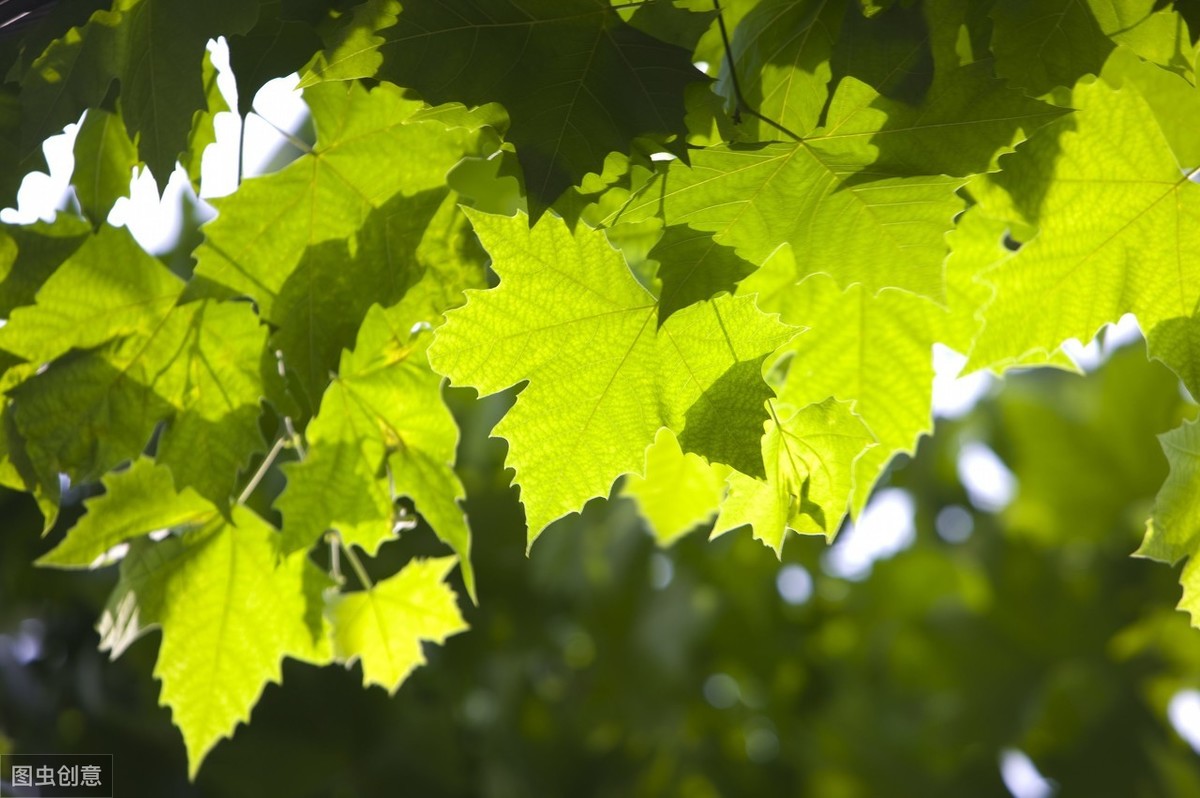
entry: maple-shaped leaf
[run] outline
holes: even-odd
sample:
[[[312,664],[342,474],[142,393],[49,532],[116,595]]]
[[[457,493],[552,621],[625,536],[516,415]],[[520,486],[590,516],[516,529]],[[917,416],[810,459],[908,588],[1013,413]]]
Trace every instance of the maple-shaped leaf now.
[[[94,567],[98,559],[116,545],[152,532],[201,525],[213,519],[219,513],[215,506],[190,489],[177,491],[170,469],[144,457],[134,461],[129,469],[105,475],[105,494],[85,500],[86,512],[57,546],[36,562],[41,565],[69,568]]]
[[[526,216],[504,217],[471,212],[471,220],[501,279],[498,288],[469,292],[467,305],[449,313],[428,353],[434,369],[487,395],[525,381],[529,382],[495,432],[509,441],[509,464],[515,468],[532,541],[549,522],[578,509],[591,497],[606,495],[616,476],[642,470],[645,450],[663,425],[677,432],[685,449],[751,473],[763,473],[756,435],[765,416],[763,402],[772,394],[760,374],[764,358],[797,332],[757,309],[751,298],[723,297],[684,308],[657,328],[655,299],[638,282],[602,232],[579,223],[573,235],[562,220],[548,213],[530,230]]]
[[[154,674],[163,683],[159,701],[171,708],[173,722],[180,728],[188,753],[188,774],[194,777],[210,749],[248,718],[266,683],[279,683],[284,656],[316,663],[327,662],[331,654],[322,614],[323,590],[332,584],[301,552],[279,561],[274,529],[248,509],[235,505],[229,521],[219,516],[200,529],[156,543],[137,541],[121,564],[121,576],[100,621],[101,647],[117,656],[148,628],[160,627],[163,633]]]
[[[158,443],[159,459],[172,467],[177,485],[192,487],[218,505],[228,501],[240,467],[264,444],[257,425],[260,400],[277,395],[272,382],[273,364],[263,367],[266,331],[248,303],[205,300],[176,305],[185,283],[134,243],[127,230],[104,227],[75,251],[38,290],[35,304],[16,308],[0,334],[0,347],[45,370],[27,371],[7,389],[15,401],[14,418],[35,466],[79,480],[93,479],[143,451],[159,421],[169,421]]]
[[[374,305],[363,324],[355,350],[344,352],[337,377],[325,392],[318,414],[306,428],[307,450],[305,460],[285,466],[289,484],[277,503],[284,517],[284,551],[308,549],[327,528],[336,528],[347,545],[359,545],[369,556],[396,533],[398,496],[407,496],[437,534],[458,553],[468,591],[474,598],[474,579],[471,567],[469,533],[458,502],[465,492],[453,468],[459,431],[441,396],[441,377],[430,370],[425,352],[430,335],[413,332],[414,326],[427,321],[415,313],[417,303],[406,301],[388,311]]]
[[[1059,86],[1071,87],[1085,74],[1098,74],[1116,45],[1126,45],[1143,57],[1185,73],[1191,70],[1197,50],[1189,38],[1187,25],[1176,9],[1160,9],[1157,0],[1009,0],[994,4],[992,11],[995,26],[992,46],[998,73],[1017,86],[1027,89],[1033,94],[1042,95]]]
[[[942,176],[900,177],[872,170],[872,155],[863,144],[851,153],[840,147],[828,152],[822,143],[799,142],[750,146],[719,145],[691,152],[691,166],[674,160],[660,183],[652,185],[608,221],[632,221],[659,216],[669,225],[682,225],[713,233],[717,243],[733,248],[743,259],[759,265],[784,242],[791,245],[803,273],[827,273],[844,285],[862,283],[872,292],[889,286],[940,299],[943,289],[942,263],[946,250],[944,237],[964,203],[955,193],[963,180]]]
[[[1200,555],[1200,490],[1200,421],[1193,420],[1159,437],[1171,469],[1156,498],[1152,516],[1147,522],[1146,536],[1136,554],[1174,565],[1186,557],[1187,561],[1182,571],[1183,596],[1178,606],[1190,614],[1193,626],[1200,627]]]
[[[187,148],[195,113],[207,107],[203,70],[207,41],[220,35],[247,31],[257,18],[257,4],[231,0],[197,3],[186,0],[117,0],[110,10],[96,11],[86,23],[51,43],[21,78],[22,133],[20,150],[25,164],[40,156],[41,141],[78,119],[83,110],[102,106],[114,82],[119,86],[121,108],[131,137],[138,142],[139,155],[159,181],[165,184],[180,153]]]
[[[245,181],[234,195],[213,201],[219,216],[205,227],[205,241],[196,251],[198,279],[254,300],[262,316],[277,328],[272,341],[282,351],[291,385],[306,413],[313,412],[343,349],[352,345],[359,325],[372,303],[393,304],[430,268],[447,268],[466,256],[465,224],[445,183],[448,171],[465,155],[484,147],[479,130],[491,117],[491,108],[455,115],[424,106],[386,83],[369,91],[356,82],[314,86],[305,92],[318,135],[313,150],[277,173]]]
[[[666,547],[699,525],[711,519],[716,512],[725,492],[725,481],[732,469],[721,464],[710,464],[696,454],[683,452],[675,435],[669,429],[660,429],[652,446],[647,447],[644,475],[634,474],[627,476],[620,494],[633,500],[659,545]]]
[[[459,611],[454,593],[443,580],[456,563],[455,557],[411,561],[397,573],[361,591],[338,594],[329,609],[334,655],[348,666],[359,660],[362,665],[364,687],[376,683],[393,695],[412,670],[426,663],[421,644],[426,641],[441,644],[449,637],[468,628]]]
[[[848,402],[879,444],[855,463],[854,512],[862,509],[876,480],[895,452],[913,452],[918,437],[932,429],[932,347],[937,338],[938,322],[947,312],[928,300],[893,289],[874,295],[858,284],[843,291],[825,275],[814,275],[803,280],[788,249],[782,249],[762,269],[743,283],[739,290],[758,293],[761,306],[780,313],[783,320],[808,328],[787,347],[793,353],[784,385],[780,389],[780,400],[794,407],[802,407],[832,397]]]
[[[449,0],[442,2],[401,4],[392,0],[373,0],[363,5],[337,44],[314,61],[302,85],[327,80],[374,77],[417,89],[431,103],[460,102],[470,106],[499,101],[512,117],[508,139],[516,145],[532,207],[549,205],[566,187],[579,182],[587,172],[598,171],[609,151],[627,152],[634,137],[645,134],[684,135],[684,88],[708,79],[692,66],[689,51],[656,39],[625,23],[607,0]]]
[[[1012,230],[1009,222],[988,216],[983,206],[973,205],[959,217],[955,229],[946,236],[951,249],[946,261],[946,315],[931,315],[936,332],[936,340],[961,354],[971,354],[976,339],[984,324],[984,316],[994,294],[994,288],[988,281],[988,272],[1015,256],[1016,252],[1004,243]],[[1011,368],[1045,366],[1078,372],[1078,366],[1059,348],[1048,355],[1043,352],[1030,352],[1023,358],[982,366],[998,374]]]
[[[831,541],[849,510],[853,491],[855,461],[874,445],[874,438],[845,403],[830,398],[800,409],[781,402],[772,402],[772,418],[766,423],[762,443],[763,458],[767,466],[766,479],[758,479],[736,471],[728,476],[728,494],[723,501],[713,529],[714,537],[749,524],[755,536],[780,554],[788,528],[803,534],[822,534]]]
[[[84,213],[92,220],[95,227],[99,228],[117,200],[130,194],[132,172],[139,160],[136,147],[129,137],[123,121],[119,115],[100,109],[89,109],[76,137],[74,147],[75,168],[72,179],[76,196]]]
[[[1117,51],[1102,79],[1077,84],[1071,99],[1076,112],[1064,122],[1054,147],[1039,146],[1036,138],[1003,160],[1008,185],[1016,197],[1035,193],[1037,204],[1027,207],[1026,216],[1040,231],[1017,255],[988,273],[987,279],[996,289],[995,301],[986,309],[986,323],[970,359],[972,368],[1010,362],[1035,353],[1050,353],[1068,338],[1089,340],[1101,326],[1133,311],[1153,342],[1157,325],[1172,319],[1191,317],[1200,299],[1200,268],[1190,254],[1200,249],[1200,186],[1187,178],[1198,164],[1184,158],[1196,157],[1195,149],[1176,152],[1170,131],[1180,129],[1178,119],[1165,126],[1156,122],[1161,111],[1149,103],[1140,90],[1143,83],[1183,79]],[[1200,92],[1181,87],[1182,100],[1169,111],[1200,126]],[[990,210],[986,198],[981,202],[993,217],[1004,218],[1005,207]]]

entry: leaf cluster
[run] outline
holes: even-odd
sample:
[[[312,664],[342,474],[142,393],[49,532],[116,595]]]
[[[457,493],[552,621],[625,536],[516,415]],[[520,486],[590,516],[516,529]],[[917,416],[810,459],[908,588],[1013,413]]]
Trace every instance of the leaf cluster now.
[[[829,0],[730,0],[720,12],[692,0],[534,0],[185,2],[181,0],[64,1],[0,43],[0,191],[9,205],[48,136],[79,120],[71,201],[54,221],[0,229],[0,484],[33,493],[51,530],[68,484],[103,487],[41,565],[83,569],[120,561],[120,579],[101,621],[103,647],[117,654],[152,626],[163,630],[156,675],[186,741],[193,775],[209,749],[247,718],[265,684],[281,679],[281,659],[362,664],[364,680],[394,690],[423,659],[422,641],[438,642],[465,628],[446,576],[457,565],[467,599],[477,599],[469,528],[487,534],[487,519],[463,517],[464,486],[455,467],[460,430],[444,399],[444,383],[517,396],[498,424],[525,510],[529,541],[594,498],[626,494],[664,545],[702,524],[717,535],[745,527],[779,554],[789,531],[832,538],[863,506],[892,461],[932,431],[932,346],[957,349],[973,371],[1069,365],[1059,347],[1134,313],[1151,351],[1195,393],[1200,384],[1200,239],[1198,51],[1182,9],[1152,0],[925,0],[902,4]],[[216,115],[228,112],[206,44],[226,36],[243,117],[264,80],[297,71],[317,136],[298,159],[219,200],[186,269],[171,269],[107,219],[137,168],[163,182],[179,167],[196,186]],[[1196,425],[1186,424],[1163,438],[1171,466],[1140,553],[1174,563],[1198,546]],[[446,548],[375,583],[361,564],[420,518]],[[1184,568],[1185,608],[1200,608],[1193,565]]]

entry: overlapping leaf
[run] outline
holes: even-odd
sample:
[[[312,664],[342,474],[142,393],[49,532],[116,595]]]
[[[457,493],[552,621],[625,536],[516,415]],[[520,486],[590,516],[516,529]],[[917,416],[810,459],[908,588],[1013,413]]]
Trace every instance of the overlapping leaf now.
[[[999,74],[1038,96],[1060,86],[1072,87],[1083,74],[1098,74],[1115,46],[1126,45],[1143,57],[1182,72],[1191,71],[1196,51],[1188,35],[1187,25],[1176,10],[1158,8],[1164,4],[1149,0],[1017,0],[995,3],[992,13],[995,23],[993,47]]]
[[[516,145],[531,202],[547,204],[590,171],[598,171],[609,151],[627,152],[634,137],[645,134],[684,134],[683,92],[687,84],[706,80],[692,65],[687,50],[657,40],[626,24],[606,0],[502,0],[486,3],[469,0],[402,5],[394,0],[374,0],[362,6],[337,45],[317,58],[306,81],[375,77],[417,89],[430,103],[459,102],[474,106],[499,101],[509,112],[512,122],[508,138]]]
[[[883,468],[896,452],[913,452],[918,436],[932,430],[932,349],[944,311],[927,300],[891,289],[873,296],[859,284],[843,291],[829,278],[817,274],[797,284],[799,275],[787,249],[780,250],[770,263],[743,284],[741,291],[759,291],[763,307],[779,312],[786,321],[809,329],[787,348],[795,353],[789,364],[787,378],[780,390],[781,400],[797,408],[832,397],[852,403],[853,409],[879,445],[857,460],[854,471],[855,481],[854,510],[860,511]]]
[[[668,546],[698,525],[712,519],[724,497],[725,481],[731,470],[727,465],[709,463],[697,455],[683,452],[675,435],[669,429],[660,429],[652,446],[647,447],[644,475],[634,474],[627,477],[620,493],[634,500],[660,546]]]
[[[944,238],[963,202],[954,193],[962,181],[944,176],[900,177],[872,170],[869,152],[826,151],[823,144],[803,142],[754,146],[720,145],[693,152],[690,166],[674,161],[662,181],[648,188],[616,218],[629,221],[661,215],[669,225],[680,224],[713,233],[717,243],[732,247],[744,260],[760,264],[783,243],[791,244],[802,274],[826,273],[845,285],[862,282],[870,291],[892,286],[940,299],[943,291],[942,263],[946,249]]]
[[[42,565],[71,568],[92,567],[104,555],[119,544],[150,533],[201,525],[217,517],[218,508],[189,489],[176,491],[171,471],[148,458],[138,458],[127,470],[108,474],[103,480],[106,491],[103,495],[85,501],[86,513],[69,531],[61,543],[37,561]]]
[[[422,321],[418,302],[406,301],[387,311],[374,306],[363,323],[354,352],[344,352],[337,378],[325,392],[319,412],[305,431],[308,444],[306,459],[287,467],[288,486],[278,503],[284,518],[284,550],[308,549],[327,528],[336,528],[346,545],[355,544],[372,556],[382,543],[393,536],[397,520],[396,497],[409,496],[435,532],[459,554],[468,591],[474,596],[474,580],[469,557],[469,533],[458,502],[465,493],[452,467],[458,440],[458,428],[441,398],[441,378],[429,369],[425,352],[429,334],[412,332]]]
[[[662,236],[647,256],[658,262],[657,277],[661,282],[658,322],[662,323],[674,312],[691,304],[708,299],[723,291],[732,293],[737,283],[754,270],[754,265],[742,258],[732,249],[717,243],[710,234],[694,230],[681,224],[664,228]]]
[[[162,627],[162,639],[154,675],[162,681],[161,702],[171,708],[174,723],[181,729],[188,754],[189,774],[193,776],[212,747],[247,720],[266,683],[279,683],[284,656],[317,663],[328,662],[331,653],[321,609],[328,580],[301,552],[278,563],[276,531],[248,509],[236,506],[229,521],[217,518],[202,528],[158,543],[135,544],[122,564],[120,580],[101,619],[101,646],[116,656],[150,627]]]
[[[223,0],[200,4],[185,0],[118,0],[110,10],[97,11],[86,23],[51,43],[22,76],[21,104],[22,110],[21,155],[23,171],[35,166],[42,140],[78,119],[84,109],[102,106],[114,82],[118,83],[125,122],[137,143],[140,156],[163,185],[180,155],[187,147],[195,113],[207,107],[204,78],[205,48],[210,37],[249,30],[257,16],[257,3]]]
[[[732,40],[732,54],[744,100],[764,117],[775,123],[771,124],[758,117],[747,115],[740,129],[748,138],[761,141],[776,140],[787,137],[779,127],[789,130],[795,135],[803,135],[815,128],[828,99],[832,71],[830,61],[845,5],[841,0],[765,0],[756,5],[738,24]],[[722,59],[721,77],[715,88],[724,96],[730,111],[738,110],[734,78],[728,67],[728,59]]]
[[[185,284],[137,246],[126,231],[106,227],[86,241],[38,290],[35,304],[16,308],[0,334],[0,347],[45,370],[23,372],[8,391],[15,401],[13,416],[36,470],[68,474],[74,479],[94,479],[116,465],[141,453],[159,421],[169,421],[158,443],[159,459],[173,469],[177,486],[190,486],[218,505],[228,501],[241,466],[263,443],[257,424],[261,399],[278,395],[271,381],[273,363],[263,363],[266,332],[248,303],[205,300],[176,305]]]
[[[732,473],[728,479],[729,491],[722,504],[712,532],[716,536],[748,524],[756,537],[780,554],[788,528],[803,534],[821,534],[831,541],[849,510],[854,489],[855,462],[875,444],[872,435],[846,404],[830,398],[798,410],[784,403],[772,403],[772,418],[766,424],[762,443],[763,459],[767,466],[766,479],[758,479],[739,472]]]
[[[139,160],[134,143],[130,140],[121,116],[99,109],[90,109],[76,137],[74,150],[75,168],[73,179],[76,196],[84,213],[96,227],[103,223],[117,199],[129,196],[133,169]]]
[[[1170,472],[1157,496],[1153,514],[1147,523],[1146,537],[1136,554],[1172,564],[1188,558],[1180,577],[1184,590],[1179,606],[1191,615],[1193,626],[1200,626],[1200,545],[1200,504],[1197,500],[1200,481],[1200,422],[1191,421],[1159,437],[1170,466]]]
[[[913,107],[880,96],[873,88],[851,77],[843,79],[830,105],[827,128],[808,138],[829,153],[845,152],[849,158],[864,145],[875,151],[872,168],[908,175],[932,174],[967,175],[995,169],[998,157],[1043,125],[1064,114],[1066,110],[1023,96],[992,76],[989,62],[977,62],[939,72],[920,105]]]
[[[1146,69],[1165,80],[1182,80],[1153,66],[1115,57],[1104,79],[1078,84],[1071,100],[1077,110],[1053,147],[1019,148],[1004,164],[1015,173],[1009,182],[1013,191],[1037,190],[1041,199],[1031,214],[1040,231],[1018,254],[987,275],[997,291],[971,362],[976,365],[1002,363],[1037,352],[1049,353],[1067,338],[1090,339],[1100,326],[1132,311],[1153,339],[1156,326],[1171,319],[1191,317],[1200,297],[1200,273],[1191,255],[1200,245],[1200,187],[1187,178],[1195,166],[1173,150],[1169,129],[1177,129],[1178,120],[1163,129],[1153,106],[1141,95],[1139,72]],[[1172,111],[1200,124],[1200,104],[1177,104]],[[1003,218],[1005,207],[991,214]]]
[[[642,470],[644,453],[662,425],[678,432],[684,448],[751,473],[762,473],[755,433],[765,416],[763,401],[771,394],[760,374],[763,358],[796,332],[758,310],[752,299],[725,297],[684,308],[656,330],[655,299],[640,286],[602,233],[580,224],[573,235],[559,218],[546,215],[530,230],[525,216],[503,217],[472,213],[472,221],[501,279],[500,286],[485,293],[471,293],[466,307],[450,312],[429,351],[434,369],[487,395],[529,380],[516,404],[495,430],[510,443],[509,461],[521,486],[531,541],[554,519],[581,508],[590,497],[606,495],[617,475]]]
[[[292,386],[307,413],[313,411],[343,348],[352,345],[357,328],[372,303],[393,304],[430,268],[453,269],[467,254],[463,224],[444,181],[459,158],[481,147],[479,127],[494,118],[488,108],[473,113],[429,110],[386,83],[368,91],[357,83],[337,83],[313,87],[306,92],[319,138],[312,152],[275,174],[245,182],[235,195],[215,202],[219,216],[205,228],[206,241],[197,251],[197,277],[254,300],[262,316],[278,328],[273,340],[284,356]],[[449,295],[469,284],[450,286]]]

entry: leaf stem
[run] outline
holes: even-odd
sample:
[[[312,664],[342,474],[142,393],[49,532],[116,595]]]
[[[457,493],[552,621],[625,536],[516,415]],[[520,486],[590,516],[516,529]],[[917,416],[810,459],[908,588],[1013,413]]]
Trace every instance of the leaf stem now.
[[[368,590],[373,589],[373,583],[360,560],[349,545],[343,540],[339,532],[335,530],[331,530],[331,534],[335,537],[361,584]]]
[[[309,144],[292,133],[283,129],[261,114],[256,111],[252,111],[256,116],[273,129],[283,138],[295,148],[306,154],[311,154],[314,150]]]
[[[237,504],[241,505],[245,503],[253,493],[287,442],[287,438],[280,437],[275,442],[255,473],[237,498]]]
[[[341,571],[340,558],[340,538],[332,530],[326,533],[326,540],[330,547],[330,565],[332,577],[340,585],[344,584],[345,578]]]
[[[283,422],[289,439],[299,458],[302,460],[306,457],[306,453],[301,436],[297,432],[291,418],[284,415]]]
[[[244,114],[240,119],[236,167],[236,185],[240,187],[243,180],[244,172],[244,156],[245,146],[246,124],[247,118]]]

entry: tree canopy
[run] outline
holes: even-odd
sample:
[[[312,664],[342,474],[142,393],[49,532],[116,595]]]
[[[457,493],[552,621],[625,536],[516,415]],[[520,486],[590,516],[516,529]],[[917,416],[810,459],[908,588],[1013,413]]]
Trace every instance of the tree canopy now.
[[[593,665],[630,644],[610,629],[586,634],[578,624],[590,611],[635,635],[705,617],[704,601],[730,615],[711,622],[724,647],[737,648],[737,623],[756,633],[798,622],[814,635],[757,645],[742,689],[718,650],[711,669],[734,684],[748,761],[822,761],[802,782],[821,795],[874,795],[891,767],[912,795],[981,794],[1001,788],[981,763],[1008,745],[1043,756],[1079,784],[1113,785],[1118,765],[1142,769],[1122,794],[1191,795],[1200,771],[1178,739],[1166,742],[1163,711],[1172,692],[1194,681],[1200,639],[1171,611],[1179,590],[1123,555],[1184,562],[1180,606],[1200,624],[1200,441],[1191,396],[1200,388],[1200,28],[1194,5],[1153,0],[63,0],[1,30],[0,205],[14,205],[22,178],[45,165],[42,144],[77,122],[72,193],[53,221],[0,227],[0,486],[29,495],[47,542],[16,543],[22,580],[51,579],[35,565],[116,576],[96,620],[101,650],[119,656],[150,629],[161,630],[153,674],[182,736],[189,778],[295,665],[343,664],[391,695],[445,643],[507,667],[471,622],[525,612],[555,636],[569,673],[543,688],[553,695],[585,669],[600,683],[630,676],[615,665]],[[161,185],[180,168],[196,190],[220,113],[254,114],[253,95],[268,79],[298,73],[313,135],[292,137],[297,157],[210,203],[215,213],[168,262],[108,221],[145,168]],[[835,577],[817,579],[821,608],[765,605],[783,558],[821,568],[796,534],[834,542],[886,483],[915,495],[923,541],[848,594]],[[996,693],[995,705],[952,706],[955,668],[989,670],[999,681],[1070,655],[1052,639],[1080,613],[1089,619],[1066,638],[1107,660],[1058,673],[1040,695],[1038,733]],[[859,726],[875,694],[850,690],[852,678],[870,681],[872,643],[894,679],[879,721],[904,724],[903,701],[942,713],[905,762],[895,729],[871,776],[850,741],[885,734]],[[1019,497],[999,514],[967,509],[952,452],[963,440],[986,439],[1020,481]],[[933,432],[934,345],[1005,380],[982,408]],[[704,682],[710,707],[689,720],[693,746],[650,768],[636,794],[721,795],[725,778],[696,768],[723,680]],[[1049,731],[1057,723],[1104,738],[1113,717],[1138,717],[1148,741],[1079,776],[1073,748]],[[1062,350],[1132,313],[1150,355],[1123,349],[1085,378]],[[592,707],[597,752],[642,728],[648,748],[664,731],[630,707]],[[628,554],[604,567],[672,568],[662,596],[622,572],[600,578],[577,548],[610,544]],[[943,509],[1004,536],[949,551],[928,534]],[[633,700],[700,666],[684,629]],[[501,587],[512,529],[553,586]],[[237,97],[219,92],[209,40],[224,36]],[[528,738],[571,720],[512,705]],[[728,581],[728,596],[678,595],[687,578]],[[968,725],[980,750],[935,754]],[[1040,629],[1017,629],[1014,612],[1040,612]],[[437,691],[467,690],[451,665]],[[819,708],[811,685],[830,684],[831,707]],[[770,775],[741,772],[735,783],[767,785]],[[1079,717],[1078,696],[1106,697]],[[612,599],[590,608],[585,585]]]

